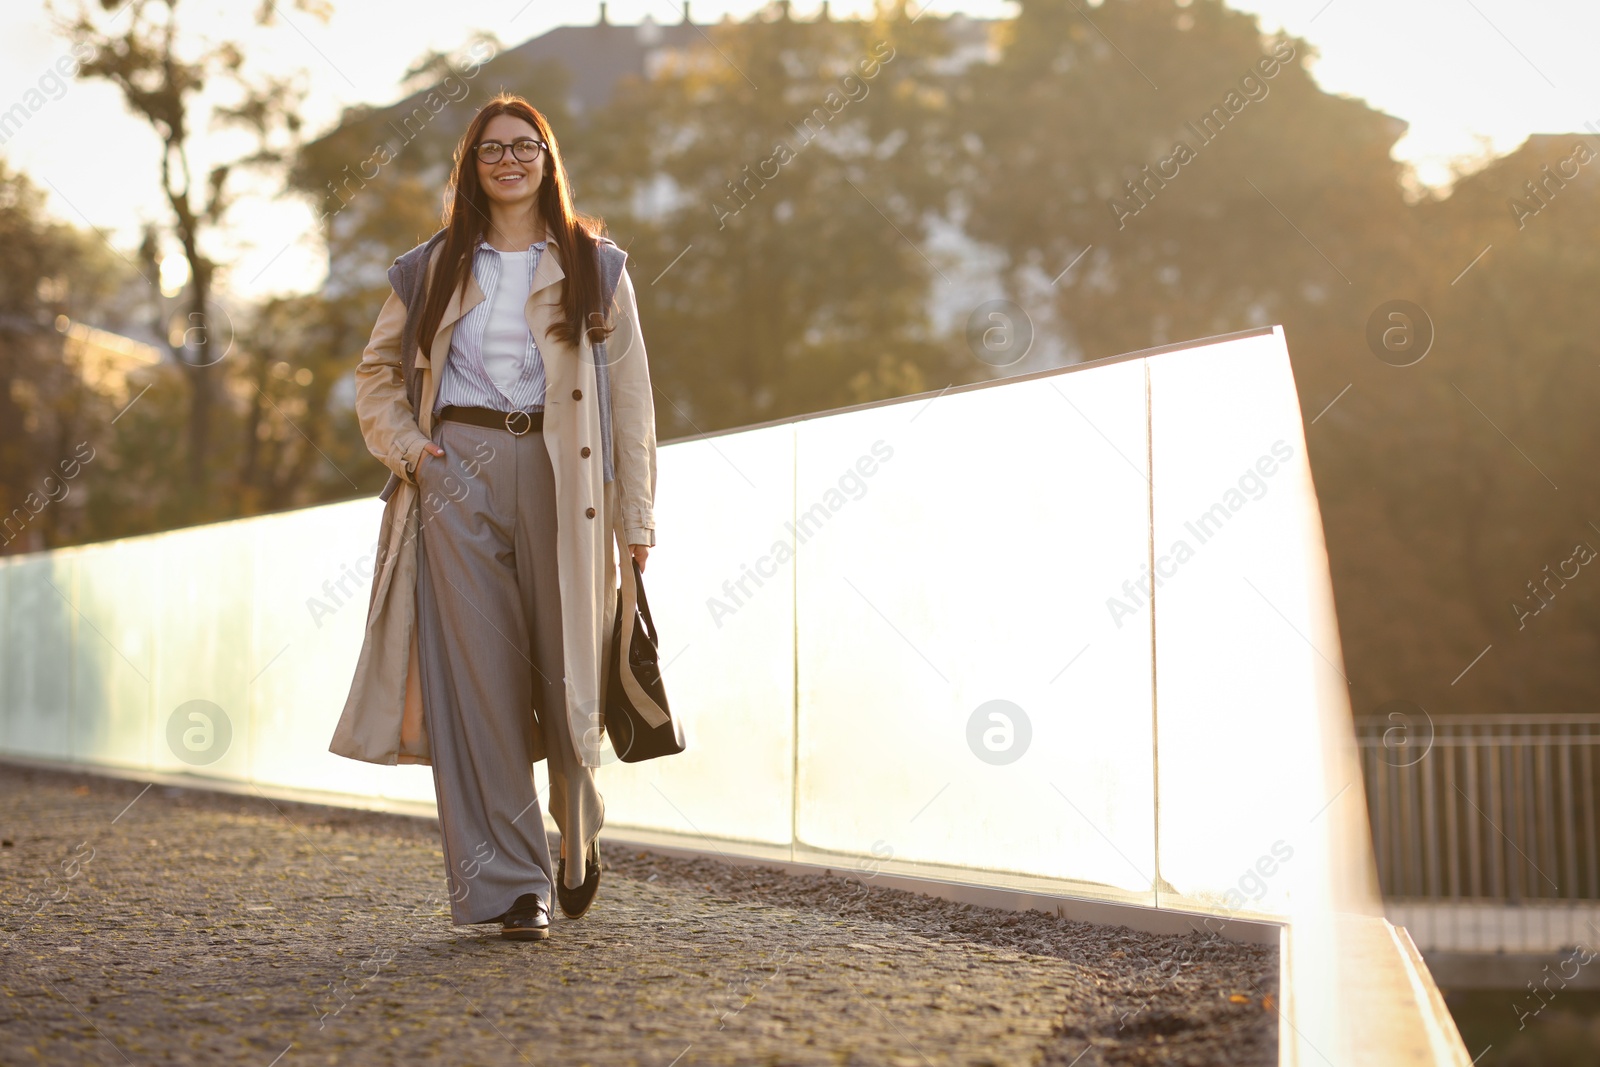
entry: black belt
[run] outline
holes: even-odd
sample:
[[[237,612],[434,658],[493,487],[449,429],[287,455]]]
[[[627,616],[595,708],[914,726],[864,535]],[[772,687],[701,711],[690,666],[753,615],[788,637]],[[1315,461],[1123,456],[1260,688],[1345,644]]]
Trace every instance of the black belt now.
[[[441,409],[439,416],[441,420],[456,421],[491,428],[505,429],[518,437],[534,430],[542,430],[544,411],[540,410],[531,412],[518,410],[503,411],[486,407],[447,405]]]

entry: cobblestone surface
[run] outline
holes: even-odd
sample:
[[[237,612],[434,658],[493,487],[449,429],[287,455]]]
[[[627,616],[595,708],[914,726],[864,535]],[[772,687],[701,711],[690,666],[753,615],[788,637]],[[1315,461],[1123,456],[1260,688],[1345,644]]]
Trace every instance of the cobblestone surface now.
[[[451,926],[437,828],[431,821],[0,764],[0,1064],[320,1064],[755,1065],[759,1064],[1008,1065],[1216,1064],[1231,1067],[1276,1063],[1276,952],[1200,936],[1178,938],[965,905],[831,877],[794,877],[763,868],[602,847],[607,867],[594,908],[580,921],[555,915],[547,942],[504,942],[497,925]]]

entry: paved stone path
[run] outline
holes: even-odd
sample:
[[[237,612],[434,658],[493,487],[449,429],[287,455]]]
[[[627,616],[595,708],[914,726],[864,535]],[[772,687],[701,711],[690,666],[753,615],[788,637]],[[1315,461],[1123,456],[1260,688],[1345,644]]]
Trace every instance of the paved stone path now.
[[[371,1064],[694,1065],[819,1064],[947,1065],[1275,1064],[1276,952],[1212,938],[1161,936],[1067,921],[1051,914],[990,910],[833,878],[611,849],[597,902],[581,921],[555,916],[547,942],[504,942],[497,926],[451,926],[436,825],[425,820],[0,765],[0,1064]]]

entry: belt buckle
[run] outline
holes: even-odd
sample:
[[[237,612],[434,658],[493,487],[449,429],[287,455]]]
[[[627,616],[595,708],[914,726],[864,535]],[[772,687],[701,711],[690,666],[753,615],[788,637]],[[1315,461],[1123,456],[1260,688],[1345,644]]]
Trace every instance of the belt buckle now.
[[[522,436],[529,432],[532,427],[531,413],[521,410],[507,411],[505,422],[505,428],[515,436]],[[513,421],[517,415],[522,417],[523,428],[519,430],[513,427]]]

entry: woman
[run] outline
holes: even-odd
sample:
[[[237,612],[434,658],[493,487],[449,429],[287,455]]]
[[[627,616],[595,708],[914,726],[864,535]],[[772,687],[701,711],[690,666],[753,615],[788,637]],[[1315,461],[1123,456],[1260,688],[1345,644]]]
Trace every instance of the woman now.
[[[643,568],[654,539],[655,433],[650,378],[624,253],[601,233],[603,222],[575,213],[557,141],[544,116],[519,96],[501,94],[478,111],[457,147],[442,230],[398,259],[388,275],[393,286],[356,373],[358,419],[368,448],[392,470],[365,640],[352,689],[330,750],[380,764],[432,764],[455,924],[501,923],[505,938],[546,939],[553,894],[571,919],[585,914],[598,888],[604,807],[591,771],[600,764],[602,677],[618,596],[613,539]],[[531,770],[538,759],[549,759],[549,810],[560,832],[560,863],[553,869]],[[632,611],[632,562],[623,567],[623,612]]]

